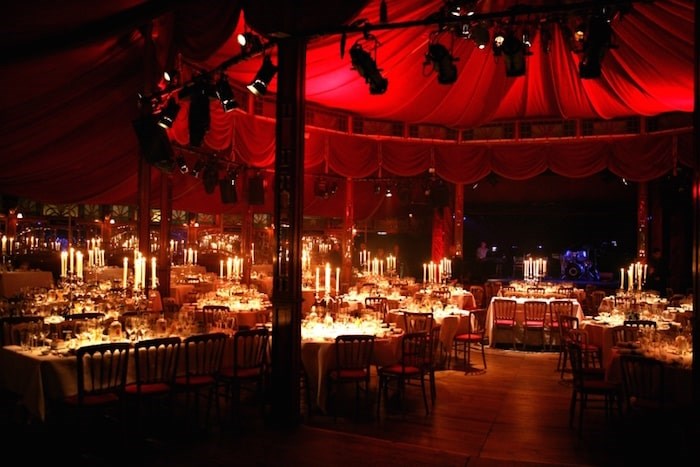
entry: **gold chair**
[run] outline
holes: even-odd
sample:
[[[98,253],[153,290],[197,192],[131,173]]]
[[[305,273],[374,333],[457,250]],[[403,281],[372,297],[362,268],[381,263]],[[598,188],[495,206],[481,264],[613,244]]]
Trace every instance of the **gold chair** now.
[[[546,345],[545,332],[545,324],[549,311],[548,302],[541,300],[525,300],[523,303],[524,318],[523,323],[523,329],[524,333],[523,338],[523,349],[530,345],[530,333],[537,333],[540,337],[540,342],[543,349]]]
[[[470,285],[469,292],[473,295],[475,302],[475,309],[485,308],[486,306],[485,299],[486,301],[486,292],[484,286],[478,285]]]
[[[404,330],[406,333],[425,332],[429,334],[433,327],[434,321],[433,312],[415,312],[403,311],[404,323]]]
[[[511,333],[511,340],[513,349],[516,348],[517,327],[516,320],[517,301],[515,299],[499,298],[494,298],[492,302],[493,312],[493,331],[497,333],[507,331]],[[494,341],[498,340],[494,336]]]

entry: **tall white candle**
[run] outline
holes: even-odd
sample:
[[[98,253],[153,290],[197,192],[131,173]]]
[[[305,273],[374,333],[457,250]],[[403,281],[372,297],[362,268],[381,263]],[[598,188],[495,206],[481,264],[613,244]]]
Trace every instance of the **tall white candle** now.
[[[220,272],[219,277],[222,278],[224,277],[224,259],[220,260]]]
[[[75,257],[76,255],[76,269],[77,277],[81,279],[83,278],[83,254],[81,251],[77,251]]]
[[[70,247],[69,252],[69,271],[72,275],[74,273],[75,259],[75,251],[73,247]]]
[[[331,271],[330,264],[326,262],[325,271],[325,285],[324,290],[327,294],[330,293],[330,281]]]
[[[336,269],[336,288],[335,286],[336,295],[339,295],[339,291],[340,275],[340,269],[338,266]]]
[[[620,268],[620,289],[624,289],[624,268]]]
[[[157,284],[157,261],[156,257],[152,257],[151,260],[151,269],[152,273],[151,280],[152,284],[151,286],[152,288],[156,288]]]
[[[62,251],[61,254],[61,277],[66,277],[67,275],[67,268],[68,254],[66,251]]]
[[[427,282],[426,281],[427,273],[427,264],[425,263],[423,263],[423,283]]]
[[[6,250],[7,238],[4,234],[1,239],[1,243],[2,247],[0,251],[0,253],[4,254]]]
[[[319,278],[320,270],[318,266],[316,267],[315,286],[315,290],[318,294],[319,288]]]
[[[123,260],[123,271],[122,284],[122,288],[126,289],[127,285],[128,271],[128,257],[124,257]]]

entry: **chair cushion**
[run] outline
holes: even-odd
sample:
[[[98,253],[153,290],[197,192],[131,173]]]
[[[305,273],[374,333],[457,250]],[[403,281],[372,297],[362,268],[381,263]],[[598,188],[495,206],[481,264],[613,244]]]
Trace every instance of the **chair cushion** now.
[[[232,367],[222,368],[220,375],[223,378],[235,379],[233,378],[245,379],[259,377],[262,372],[260,368],[239,368],[236,374]]]
[[[532,328],[544,328],[544,322],[539,320],[528,320],[530,321],[525,321],[524,325],[527,327]]]
[[[131,395],[138,395],[136,394],[148,395],[165,394],[170,392],[171,388],[169,384],[160,382],[158,383],[151,383],[141,384],[139,393],[139,388],[136,383],[128,384],[125,388],[125,393]]]
[[[175,381],[177,385],[186,386],[202,386],[207,385],[214,384],[215,381],[213,376],[207,375],[201,375],[197,376],[190,376],[189,380],[184,376],[177,377]]]
[[[421,372],[420,368],[413,366],[407,366],[404,368],[400,363],[381,368],[381,373],[387,373],[393,375],[413,375],[420,374]]]
[[[117,394],[113,393],[103,393],[105,394],[90,395],[86,395],[83,399],[83,406],[98,406],[108,404],[112,404],[118,402],[119,398]],[[67,397],[64,399],[64,403],[68,405],[73,405],[75,406],[80,405],[77,393],[76,395]]]
[[[330,378],[335,380],[342,379],[365,379],[367,376],[367,372],[363,369],[343,369],[339,370],[331,370],[329,374]]]
[[[464,334],[456,335],[454,338],[455,341],[464,342],[480,342],[482,341],[484,337],[480,334],[470,334],[466,333]]]
[[[513,320],[507,319],[497,319],[493,322],[498,326],[511,326],[514,324]]]

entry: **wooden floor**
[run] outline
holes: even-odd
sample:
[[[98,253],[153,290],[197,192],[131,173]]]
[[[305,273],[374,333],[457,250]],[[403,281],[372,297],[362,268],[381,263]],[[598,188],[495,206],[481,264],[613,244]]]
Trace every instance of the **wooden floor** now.
[[[377,419],[373,398],[366,409],[355,415],[351,410],[352,404],[340,405],[338,418],[318,413],[306,414],[300,427],[292,432],[272,430],[254,406],[244,406],[238,429],[228,424],[201,432],[175,422],[176,435],[166,435],[164,430],[134,444],[125,443],[108,431],[95,433],[97,441],[74,439],[73,451],[64,445],[54,446],[61,435],[40,425],[17,423],[7,419],[6,446],[28,442],[55,460],[64,459],[75,465],[219,466],[228,465],[275,466],[343,466],[347,465],[418,466],[593,466],[637,464],[661,452],[668,462],[688,456],[697,460],[698,431],[694,427],[692,440],[685,439],[669,426],[654,432],[638,430],[624,423],[607,421],[601,411],[587,411],[582,436],[568,425],[571,386],[555,372],[557,354],[553,352],[527,352],[487,348],[487,371],[466,372],[459,368],[440,371],[437,375],[437,400],[431,415],[425,416],[418,387],[408,387],[406,416],[395,406],[382,407],[381,416]]]

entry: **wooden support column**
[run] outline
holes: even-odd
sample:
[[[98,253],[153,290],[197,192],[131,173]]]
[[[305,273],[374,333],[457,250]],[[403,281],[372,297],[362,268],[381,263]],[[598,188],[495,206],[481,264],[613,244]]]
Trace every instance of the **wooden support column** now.
[[[648,239],[649,235],[648,216],[648,182],[638,182],[637,203],[637,252],[636,256],[639,261],[645,261],[647,257]]]
[[[170,240],[172,217],[172,175],[161,172],[160,183],[160,204],[161,214],[159,236],[158,265],[157,267],[158,289],[162,297],[170,296],[170,279],[171,263]]]
[[[301,260],[302,252],[301,245],[303,222],[305,83],[305,69],[306,39],[289,36],[278,41],[279,69],[276,120],[276,147],[274,193],[275,198],[274,221],[276,239],[273,269],[273,296],[272,374],[271,383],[272,421],[280,428],[287,429],[296,428],[301,422],[300,405],[302,268]]]
[[[350,284],[352,278],[353,248],[354,205],[353,201],[354,185],[352,178],[346,178],[346,191],[344,211],[344,218],[342,244],[342,257],[341,280],[341,284]],[[345,293],[346,289],[341,287],[340,293]]]
[[[454,230],[453,245],[455,249],[455,255],[463,259],[463,244],[464,226],[463,222],[464,216],[464,183],[459,183],[455,185],[454,216]]]

